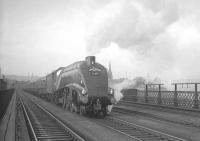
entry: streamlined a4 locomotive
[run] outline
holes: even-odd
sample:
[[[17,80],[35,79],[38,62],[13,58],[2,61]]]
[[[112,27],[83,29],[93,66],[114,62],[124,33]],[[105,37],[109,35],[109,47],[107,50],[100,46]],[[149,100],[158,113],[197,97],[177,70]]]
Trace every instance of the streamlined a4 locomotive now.
[[[92,114],[106,115],[108,111],[108,106],[115,103],[114,94],[114,89],[108,87],[108,79],[107,70],[104,66],[100,64],[95,61],[95,56],[89,56],[83,61],[76,62],[66,67],[59,68],[51,73],[44,78],[47,78],[38,84],[43,84],[44,89],[46,89],[46,92],[52,95],[54,102],[71,111],[77,112],[78,113],[83,114],[87,113]]]

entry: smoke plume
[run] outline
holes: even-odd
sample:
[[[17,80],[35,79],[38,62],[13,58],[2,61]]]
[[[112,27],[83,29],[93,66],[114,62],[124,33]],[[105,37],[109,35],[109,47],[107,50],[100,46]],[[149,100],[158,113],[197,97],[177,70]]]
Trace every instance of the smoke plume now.
[[[199,47],[200,43],[199,39],[200,35],[199,25],[200,21],[199,10],[199,3],[195,1],[190,2],[174,0],[158,0],[160,1],[152,0],[110,0],[94,12],[93,17],[89,23],[87,30],[87,36],[86,40],[87,52],[94,55],[94,54],[103,56],[102,54],[109,50],[112,60],[118,61],[115,70],[119,71],[130,70],[139,76],[149,73],[155,77],[158,76],[162,78],[162,80],[187,79],[200,79],[199,73],[200,69],[198,60],[200,51]],[[128,55],[123,53],[123,51],[127,51],[132,55],[126,57],[132,64],[127,64],[126,68],[120,67],[125,64],[124,62],[120,63],[118,59],[122,55],[115,56],[111,56],[116,52],[116,50],[125,56]],[[114,52],[112,47],[113,43],[116,47]],[[193,65],[195,61],[197,64]]]
[[[161,33],[165,32],[166,27],[167,27],[173,23],[178,19],[178,9],[176,4],[168,1],[157,2],[153,3],[157,6],[155,6],[152,4],[150,5],[135,1],[129,0],[115,0],[117,1],[112,1],[99,10],[94,17],[91,24],[88,29],[87,43],[87,49],[90,54],[94,54],[99,52],[103,48],[108,47],[113,42],[118,44],[122,48],[130,49],[130,50],[134,49],[142,53],[147,51],[153,46],[153,42]]]
[[[125,89],[138,89],[144,86],[146,80],[142,77],[137,77],[132,80],[127,79],[123,79],[119,82],[112,82],[110,85],[110,87],[114,88],[115,92],[114,96],[116,100],[116,103],[120,101],[120,99],[124,98],[123,97],[122,90]]]
[[[152,79],[146,79],[143,77],[135,77],[135,78],[131,80],[127,79],[124,79],[120,82],[116,83],[112,83],[111,86],[112,87],[115,89],[115,96],[114,94],[117,103],[118,101],[119,103],[120,99],[124,98],[123,97],[123,89],[135,89],[144,90],[145,88],[145,84],[150,83],[156,84],[157,83],[161,83],[161,80],[157,77],[151,80]],[[165,89],[164,87],[161,88]]]

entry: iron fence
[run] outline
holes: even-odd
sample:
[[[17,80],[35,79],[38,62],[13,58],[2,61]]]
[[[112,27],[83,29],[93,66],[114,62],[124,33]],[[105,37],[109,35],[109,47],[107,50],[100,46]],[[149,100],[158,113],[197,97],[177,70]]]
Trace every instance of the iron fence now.
[[[199,109],[200,101],[200,92],[197,92],[198,98],[198,99],[195,98],[195,94],[196,95],[194,91],[153,91],[137,90],[135,93],[125,94],[123,99],[129,101],[133,101],[141,103],[145,103],[157,105],[170,106],[184,108],[192,108]]]

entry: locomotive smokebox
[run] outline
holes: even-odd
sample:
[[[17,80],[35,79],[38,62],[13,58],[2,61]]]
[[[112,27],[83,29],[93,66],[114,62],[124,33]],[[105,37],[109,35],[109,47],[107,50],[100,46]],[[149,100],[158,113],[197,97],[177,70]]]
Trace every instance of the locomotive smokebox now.
[[[86,59],[86,61],[88,65],[92,65],[95,64],[95,56],[87,56]]]

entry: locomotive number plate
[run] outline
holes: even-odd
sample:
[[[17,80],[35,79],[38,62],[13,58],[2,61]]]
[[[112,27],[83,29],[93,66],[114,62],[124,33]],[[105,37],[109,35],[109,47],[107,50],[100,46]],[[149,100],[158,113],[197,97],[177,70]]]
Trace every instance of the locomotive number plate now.
[[[91,75],[95,76],[99,76],[101,71],[102,70],[94,66],[93,66],[89,68],[89,71]]]

